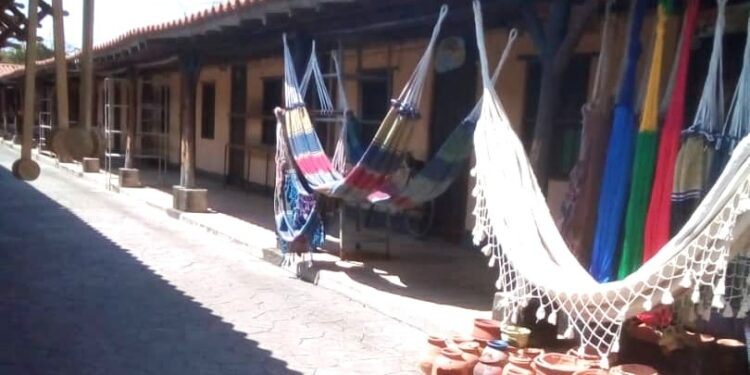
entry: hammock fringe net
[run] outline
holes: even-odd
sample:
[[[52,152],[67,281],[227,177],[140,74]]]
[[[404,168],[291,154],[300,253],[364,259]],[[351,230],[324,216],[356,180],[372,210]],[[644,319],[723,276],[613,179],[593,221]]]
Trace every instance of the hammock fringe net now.
[[[750,140],[746,139],[740,142],[720,177],[682,229],[649,260],[622,280],[600,284],[582,267],[567,246],[556,227],[521,143],[513,129],[489,78],[480,3],[474,0],[475,23],[483,80],[482,105],[474,136],[476,165],[472,172],[476,179],[476,185],[472,193],[476,197],[474,241],[490,259],[490,266],[498,266],[499,274],[496,285],[502,296],[496,307],[508,312],[504,318],[505,322],[516,323],[520,312],[534,300],[540,304],[535,317],[556,324],[558,314],[563,314],[569,321],[566,337],[580,337],[581,347],[595,350],[602,356],[605,367],[608,354],[619,351],[619,340],[624,320],[657,305],[678,305],[704,317],[716,308],[725,315],[744,317],[750,309],[747,280],[727,280],[726,271],[729,264],[739,256],[747,256],[747,250],[733,248],[734,231],[740,215],[750,209]]]

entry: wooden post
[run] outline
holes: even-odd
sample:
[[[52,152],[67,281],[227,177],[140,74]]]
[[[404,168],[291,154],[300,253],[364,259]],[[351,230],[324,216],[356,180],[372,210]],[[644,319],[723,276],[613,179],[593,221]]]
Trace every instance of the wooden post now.
[[[189,55],[181,56],[181,111],[181,166],[180,185],[184,188],[195,188],[195,152],[196,118],[195,114],[196,108],[196,97],[198,76],[200,68],[197,56],[193,54]]]
[[[126,123],[126,152],[124,166],[127,169],[133,169],[133,155],[135,151],[135,144],[137,114],[136,107],[138,97],[137,72],[133,67],[129,72],[129,77],[127,86],[129,95],[128,100],[129,100],[128,113],[128,120]]]
[[[0,86],[0,113],[2,113],[3,139],[8,136],[7,122],[7,118],[8,114],[7,113],[8,109],[7,105],[6,86]]]
[[[83,22],[82,49],[80,61],[81,65],[80,84],[80,104],[79,123],[86,129],[91,129],[93,118],[93,61],[92,57],[93,39],[94,7],[94,0],[83,0]]]
[[[54,40],[55,66],[56,78],[55,82],[56,86],[56,92],[57,126],[61,129],[67,129],[69,126],[69,107],[67,69],[67,64],[65,52],[64,32],[63,15],[62,0],[52,0],[53,14]]]
[[[31,160],[33,133],[36,87],[35,83],[36,73],[37,41],[38,9],[38,0],[29,0],[28,18],[26,48],[24,92],[23,123],[22,132],[21,159]]]
[[[38,0],[29,0],[26,48],[25,77],[23,119],[21,150],[21,158],[15,161],[12,167],[13,174],[17,178],[28,181],[36,179],[40,171],[38,164],[31,159],[33,130],[35,103],[35,84],[36,72],[37,40],[36,42],[38,19]]]

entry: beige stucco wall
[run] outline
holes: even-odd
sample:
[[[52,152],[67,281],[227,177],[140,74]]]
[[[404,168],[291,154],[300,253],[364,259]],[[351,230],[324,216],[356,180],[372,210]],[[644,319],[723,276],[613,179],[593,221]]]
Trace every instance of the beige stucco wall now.
[[[283,74],[283,60],[279,58],[269,58],[249,61],[247,65],[247,78],[248,82],[247,101],[246,141],[248,145],[255,146],[246,156],[245,163],[250,162],[249,181],[256,184],[273,186],[275,173],[274,154],[271,147],[261,145],[262,133],[262,118],[263,80],[270,78],[281,78]]]
[[[228,66],[209,66],[202,69],[199,76],[196,101],[196,168],[200,170],[223,175],[224,154],[226,145],[229,139],[230,79],[230,70]],[[211,82],[215,83],[215,131],[213,139],[205,139],[201,137],[202,121],[202,95],[201,84],[205,82]]]

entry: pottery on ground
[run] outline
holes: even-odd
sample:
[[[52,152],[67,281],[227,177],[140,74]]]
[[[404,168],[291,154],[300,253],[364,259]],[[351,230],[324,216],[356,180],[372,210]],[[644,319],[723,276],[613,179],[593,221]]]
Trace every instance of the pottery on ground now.
[[[439,355],[441,350],[446,347],[445,339],[437,336],[430,336],[427,341],[427,345],[419,360],[419,368],[423,374],[428,375],[432,373],[432,367],[436,357]]]
[[[520,349],[513,353],[509,353],[509,363],[510,363],[517,367],[531,370],[531,365],[536,357],[544,353],[545,352],[541,349],[528,348],[530,349]]]
[[[482,354],[478,343],[471,341],[465,342],[458,345],[459,350],[463,351],[462,357],[467,363],[467,367],[470,371],[476,366],[479,361],[480,354]]]
[[[576,357],[570,355],[558,353],[546,353],[536,357],[534,360],[534,365],[537,375],[571,375],[577,371],[587,369],[579,363]]]
[[[570,349],[566,354],[578,358],[578,363],[584,367],[589,368],[600,367],[602,358],[595,350],[588,347],[587,346],[581,354],[578,349],[574,348]]]
[[[496,340],[501,338],[501,323],[498,321],[490,319],[481,319],[479,318],[474,320],[474,328],[472,334],[475,339],[486,340]]]
[[[573,375],[609,375],[609,371],[601,369],[588,369],[579,371],[573,373]]]
[[[440,351],[440,355],[437,356],[433,364],[431,374],[434,375],[464,375],[469,374],[469,369],[466,362],[463,358],[462,351],[454,348],[445,348]]]
[[[658,372],[656,370],[649,366],[637,364],[625,364],[623,365],[616,366],[609,370],[611,375],[658,375]]]
[[[492,340],[487,343],[487,345],[482,352],[480,356],[485,356],[496,359],[501,362],[503,366],[508,363],[510,354],[508,351],[508,346],[506,341],[500,340]]]
[[[508,363],[503,369],[502,375],[534,375],[534,371],[529,368],[526,368],[520,367],[512,363]]]
[[[487,353],[482,353],[479,359],[479,363],[475,366],[473,371],[473,375],[501,375],[504,367],[508,364],[507,359],[507,354],[504,358],[499,352],[491,352]]]

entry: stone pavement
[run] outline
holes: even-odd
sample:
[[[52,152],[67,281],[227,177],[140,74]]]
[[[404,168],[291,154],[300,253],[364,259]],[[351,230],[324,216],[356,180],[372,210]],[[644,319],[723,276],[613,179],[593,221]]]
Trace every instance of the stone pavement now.
[[[56,169],[43,166],[41,178],[31,184],[14,180],[8,170],[17,153],[2,147],[0,151],[0,352],[0,375],[88,374],[380,374],[413,373],[417,354],[425,334],[334,292],[294,280],[293,275],[247,255],[242,246],[169,218],[164,212],[84,182]]]

